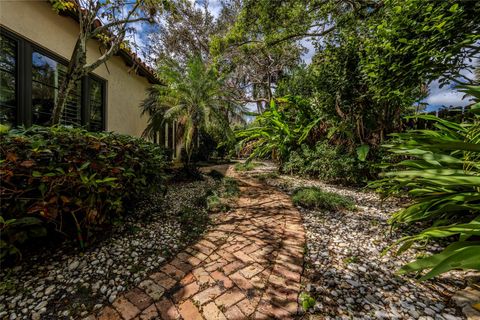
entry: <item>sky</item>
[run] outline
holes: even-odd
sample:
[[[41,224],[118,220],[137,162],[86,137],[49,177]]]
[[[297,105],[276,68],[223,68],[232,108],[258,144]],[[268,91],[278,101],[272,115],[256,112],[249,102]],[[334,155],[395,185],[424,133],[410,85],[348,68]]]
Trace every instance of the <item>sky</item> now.
[[[429,88],[430,92],[429,96],[423,101],[428,104],[426,111],[434,111],[445,106],[456,106],[461,107],[469,105],[472,102],[469,97],[465,97],[465,94],[456,90],[453,85],[448,85],[441,88],[437,80],[430,84]]]
[[[422,102],[428,103],[427,111],[431,111],[436,110],[444,106],[459,106],[463,107],[469,105],[472,101],[469,97],[465,97],[464,93],[460,92],[455,89],[454,85],[450,84],[440,88],[438,81],[435,81],[430,84],[429,88],[430,92],[429,96]],[[460,80],[466,79],[473,79],[474,75],[471,69],[465,69],[461,71],[463,78],[460,78]],[[477,58],[468,63],[471,66],[478,66],[480,61],[479,62]]]
[[[217,18],[219,15],[222,5],[221,6],[221,1],[217,0],[206,0],[208,1],[208,5],[211,12],[214,17]],[[198,1],[199,4],[203,3],[203,1]]]

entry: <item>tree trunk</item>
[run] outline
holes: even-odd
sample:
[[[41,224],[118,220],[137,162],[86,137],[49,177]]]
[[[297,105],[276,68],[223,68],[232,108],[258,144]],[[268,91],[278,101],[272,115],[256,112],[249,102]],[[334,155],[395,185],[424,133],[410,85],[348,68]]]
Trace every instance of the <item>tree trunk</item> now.
[[[271,77],[269,73],[267,77],[268,82],[267,86],[268,86],[267,88],[268,100],[271,101],[273,96],[272,89],[271,81]]]
[[[342,120],[345,119],[345,115],[343,111],[341,110],[340,105],[340,96],[338,92],[337,91],[335,102],[335,109],[337,113]]]
[[[82,39],[81,36],[77,39],[74,50],[72,54],[64,80],[60,87],[57,98],[55,102],[54,108],[52,112],[51,125],[57,125],[60,121],[61,115],[63,111],[67,101],[70,93],[74,87],[76,82],[80,80],[83,75],[83,67],[86,63],[86,39]]]
[[[357,116],[355,121],[356,125],[357,136],[361,144],[362,143],[363,145],[363,136],[362,132],[363,128],[363,124],[361,120],[361,116]]]
[[[258,93],[258,89],[257,84],[253,84],[252,96],[254,100],[258,98],[259,94]],[[256,101],[256,105],[258,114],[262,114],[263,113],[262,108],[262,102],[260,101]]]
[[[51,123],[51,125],[55,125],[60,123],[61,115],[67,102],[70,93],[74,87],[75,83],[75,80],[69,77],[67,78],[69,79],[65,79],[60,88],[58,94],[54,107],[52,114]]]

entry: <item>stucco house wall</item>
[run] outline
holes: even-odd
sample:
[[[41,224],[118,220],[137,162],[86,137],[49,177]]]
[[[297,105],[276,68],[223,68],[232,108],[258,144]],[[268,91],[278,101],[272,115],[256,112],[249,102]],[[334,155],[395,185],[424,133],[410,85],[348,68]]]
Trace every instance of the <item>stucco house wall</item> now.
[[[70,17],[57,15],[47,1],[0,1],[0,24],[12,32],[68,60],[74,47],[79,28],[78,23]],[[147,118],[141,116],[139,105],[145,97],[146,89],[151,85],[145,77],[137,75],[131,68],[127,66],[122,58],[114,55],[106,64],[99,67],[93,73],[107,81],[106,130],[136,136],[140,136],[147,124]],[[100,56],[98,43],[93,40],[88,45],[88,60],[91,61]]]

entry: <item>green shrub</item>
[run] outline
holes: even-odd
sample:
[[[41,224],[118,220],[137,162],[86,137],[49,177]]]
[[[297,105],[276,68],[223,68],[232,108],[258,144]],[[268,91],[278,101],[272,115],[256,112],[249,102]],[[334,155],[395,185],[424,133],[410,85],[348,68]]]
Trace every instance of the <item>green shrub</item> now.
[[[341,210],[345,209],[350,210],[355,210],[355,203],[353,199],[349,197],[343,196],[335,193],[322,191],[321,189],[314,187],[304,187],[295,190],[292,196],[292,200],[295,205],[301,206],[307,208],[313,208],[329,210]]]
[[[239,195],[240,191],[237,180],[234,179],[229,177],[225,177],[222,181],[221,192],[223,197],[235,197]]]
[[[261,181],[264,182],[269,179],[277,179],[279,176],[280,175],[276,172],[266,172],[268,173],[264,173],[256,175],[255,178],[256,178]]]
[[[259,164],[251,161],[246,161],[248,162],[240,163],[236,163],[234,167],[236,171],[250,171],[256,168]]]
[[[330,146],[327,142],[323,141],[317,143],[313,149],[306,145],[302,145],[300,149],[291,152],[288,159],[281,168],[283,172],[316,178],[329,183],[335,183],[347,185],[364,185],[374,176],[376,170],[370,162],[358,160],[356,153],[350,153],[341,146]]]
[[[33,127],[28,129],[13,129],[0,135],[1,142],[0,155],[0,173],[1,217],[5,220],[21,221],[26,217],[36,218],[44,225],[54,226],[57,231],[70,236],[74,235],[83,247],[87,228],[92,226],[110,222],[135,204],[135,201],[148,193],[158,191],[164,187],[164,168],[166,163],[163,149],[157,145],[133,137],[109,133],[93,133],[80,129],[61,127]],[[1,235],[4,242],[8,240]]]
[[[231,199],[239,195],[240,191],[238,186],[238,182],[232,178],[226,177],[222,179],[222,180],[217,190],[214,190],[212,194],[207,197],[207,207],[209,211],[214,212],[225,212],[230,210]]]
[[[222,180],[224,178],[224,174],[223,174],[217,170],[211,170],[207,175],[211,177],[216,180]]]
[[[0,261],[9,256],[15,256],[19,257],[22,255],[16,245],[25,243],[27,240],[35,238],[44,237],[47,232],[46,228],[42,225],[42,221],[34,217],[24,217],[16,219],[3,220],[5,219],[0,215],[0,233],[1,237],[0,242]]]

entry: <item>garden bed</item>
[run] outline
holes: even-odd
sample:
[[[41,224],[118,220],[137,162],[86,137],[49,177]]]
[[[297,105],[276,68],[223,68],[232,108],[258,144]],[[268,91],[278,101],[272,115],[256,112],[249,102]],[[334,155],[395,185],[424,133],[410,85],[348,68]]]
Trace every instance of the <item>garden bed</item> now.
[[[113,227],[108,237],[103,241],[84,251],[67,243],[59,247],[29,255],[17,266],[10,268],[3,268],[0,272],[0,319],[38,319],[43,318],[54,319],[82,317],[112,301],[122,292],[139,283],[152,271],[157,268],[166,260],[200,235],[208,227],[208,215],[205,201],[208,195],[219,186],[219,182],[209,177],[202,180],[177,183],[171,185],[165,195],[161,193],[153,194],[137,205],[133,212]]]

